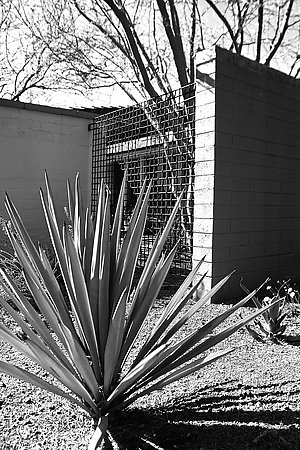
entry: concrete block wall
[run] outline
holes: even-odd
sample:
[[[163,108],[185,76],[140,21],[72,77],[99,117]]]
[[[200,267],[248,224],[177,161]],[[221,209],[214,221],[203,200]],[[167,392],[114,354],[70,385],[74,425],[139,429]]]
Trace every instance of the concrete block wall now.
[[[216,64],[214,144],[210,155],[214,154],[214,168],[210,183],[214,186],[213,216],[211,234],[211,285],[215,284],[219,279],[232,270],[236,271],[227,287],[223,289],[221,299],[228,300],[238,298],[243,294],[238,284],[242,276],[248,288],[256,287],[269,275],[274,280],[290,277],[299,281],[300,255],[300,91],[299,82],[281,73],[232,54],[221,49],[217,49]],[[198,259],[199,249],[195,249],[194,260]],[[196,171],[196,187],[201,184]],[[195,215],[198,207],[195,201]]]
[[[212,265],[213,261],[213,234],[214,204],[215,142],[215,87],[197,86],[196,95],[196,105],[195,128],[196,141],[195,150],[195,166],[194,170],[195,176],[194,201],[193,253],[193,263],[195,264],[205,256],[205,260],[202,264],[199,274],[207,273],[203,285],[204,289],[208,290],[212,286],[213,269]],[[210,77],[214,78],[214,73],[210,73]]]
[[[91,185],[91,155],[90,134],[88,130],[88,126],[94,116],[94,113],[61,109],[4,100],[0,100],[0,150],[1,154],[0,175],[0,216],[7,217],[3,202],[6,190],[17,207],[33,239],[42,241],[48,238],[43,217],[39,194],[39,188],[44,186],[44,171],[47,170],[55,198],[60,219],[64,221],[64,214],[63,209],[66,204],[66,179],[74,180],[77,171],[79,170],[84,201],[89,201]],[[0,241],[4,237],[1,233]]]

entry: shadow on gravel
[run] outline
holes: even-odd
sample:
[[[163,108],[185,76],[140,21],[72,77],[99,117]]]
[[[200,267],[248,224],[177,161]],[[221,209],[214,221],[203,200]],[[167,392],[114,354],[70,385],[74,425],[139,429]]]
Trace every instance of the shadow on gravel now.
[[[281,393],[280,386],[259,386],[260,393],[258,398],[251,393],[256,388],[244,386],[240,390],[239,385],[234,387],[228,383],[228,387],[210,386],[207,390],[203,389],[196,395],[176,399],[172,404],[160,408],[144,410],[132,409],[126,412],[121,412],[110,421],[110,433],[120,449],[134,450],[143,449],[162,449],[227,450],[279,450],[283,449],[300,450],[300,410],[284,409],[285,405]],[[107,444],[105,448],[116,448],[111,444]]]

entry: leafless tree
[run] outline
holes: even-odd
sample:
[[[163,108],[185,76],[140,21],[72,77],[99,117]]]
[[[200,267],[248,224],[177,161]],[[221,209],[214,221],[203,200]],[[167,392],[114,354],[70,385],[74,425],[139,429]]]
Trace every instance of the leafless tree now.
[[[88,93],[96,100],[102,89],[117,85],[133,102],[151,98],[152,100],[145,112],[150,121],[163,138],[164,132],[156,114],[156,99],[160,94],[171,95],[173,89],[180,88],[185,99],[186,123],[184,135],[174,134],[178,147],[186,152],[193,139],[192,118],[189,94],[185,87],[197,80],[212,86],[215,82],[202,68],[204,50],[218,44],[239,54],[248,56],[257,61],[269,65],[284,61],[286,68],[291,67],[291,74],[299,74],[299,4],[294,0],[7,0],[0,0],[5,6],[2,13],[3,49],[0,62],[4,64],[4,92],[9,85],[11,98],[17,99],[24,98],[24,94],[39,89],[63,88]],[[192,189],[189,189],[182,215],[183,227],[191,229],[192,217]],[[168,114],[174,118],[180,111],[174,99],[169,106]],[[192,185],[192,158],[186,184]],[[164,138],[166,157],[172,174],[172,163],[167,154],[168,144]],[[171,188],[176,197],[177,193],[171,175]],[[7,84],[5,76],[14,82]]]
[[[201,72],[203,65],[203,51],[217,44],[267,65],[272,65],[295,75],[299,74],[299,31],[300,7],[296,0],[100,0],[0,0],[1,14],[1,62],[8,79],[17,81],[5,92],[13,98],[24,98],[24,93],[39,89],[60,88],[78,90],[95,98],[103,87],[119,86],[133,102],[169,92],[175,88],[184,86],[197,80],[213,86],[213,81],[208,74]]]
[[[54,62],[51,54],[43,41],[34,38],[30,28],[26,26],[24,19],[30,11],[29,7],[30,2],[26,2],[19,0],[0,0],[0,45],[1,51],[0,55],[1,81],[0,90],[1,96],[15,100],[19,100],[26,94],[30,99],[34,99],[38,92],[44,90],[55,89],[55,85],[58,78],[53,70]]]
[[[84,90],[97,90],[104,86],[118,85],[133,100],[152,97],[169,92],[176,87],[183,87],[195,81],[195,43],[198,38],[199,23],[197,11],[197,1],[184,1],[179,7],[184,18],[189,17],[189,20],[179,20],[178,5],[172,0],[143,0],[126,2],[107,0],[58,0],[54,2],[47,0],[39,0],[39,5],[35,9],[35,15],[39,18],[33,22],[28,16],[25,21],[35,39],[42,41],[50,51],[55,62],[67,68],[64,83],[70,77],[71,83],[77,83]]]
[[[296,69],[299,60],[300,46],[300,4],[295,0],[215,0],[203,0],[201,10],[203,20],[212,23],[215,19],[215,25],[211,29],[211,33],[206,32],[204,35],[205,45],[209,45],[213,42],[230,49],[239,54],[243,55],[269,66],[288,72],[292,75],[297,75]]]

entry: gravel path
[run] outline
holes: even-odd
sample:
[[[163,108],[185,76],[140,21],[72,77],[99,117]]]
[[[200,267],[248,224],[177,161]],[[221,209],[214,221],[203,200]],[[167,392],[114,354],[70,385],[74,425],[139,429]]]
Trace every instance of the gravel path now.
[[[199,450],[218,449],[254,450],[261,449],[300,449],[300,347],[284,344],[262,344],[254,341],[243,328],[220,347],[237,347],[234,352],[199,372],[141,400],[128,411],[120,413],[111,420],[110,429],[113,440],[106,448],[135,449],[195,449]],[[84,412],[60,398],[0,373],[0,450],[86,449],[88,440],[92,432],[92,422]],[[8,345],[0,340],[0,354],[2,360],[12,362],[47,378],[45,374]],[[193,317],[185,331],[189,331],[208,319],[223,311],[228,306],[210,305]],[[300,318],[289,319],[288,334],[297,334],[300,329]],[[0,309],[0,320],[8,323],[9,319]],[[153,315],[159,315],[163,301],[153,311]],[[249,313],[249,308],[244,308],[243,315]]]

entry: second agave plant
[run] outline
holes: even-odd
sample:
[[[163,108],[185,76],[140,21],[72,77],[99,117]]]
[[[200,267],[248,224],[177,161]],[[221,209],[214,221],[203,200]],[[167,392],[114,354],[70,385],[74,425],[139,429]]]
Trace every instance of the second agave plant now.
[[[89,444],[89,450],[100,448],[108,427],[110,414],[116,409],[125,409],[137,399],[211,364],[232,350],[211,351],[216,345],[261,313],[262,309],[217,333],[210,333],[229,316],[248,301],[256,291],[250,294],[230,309],[183,338],[181,334],[182,327],[224,284],[231,275],[226,277],[196,301],[193,297],[203,279],[193,284],[194,276],[199,273],[201,261],[194,269],[164,308],[160,318],[153,323],[151,331],[141,345],[139,339],[145,322],[160,291],[176,253],[176,246],[165,256],[162,251],[180,205],[180,195],[164,229],[156,239],[134,289],[133,283],[146,220],[151,184],[144,183],[134,209],[125,236],[121,234],[125,185],[124,179],[112,224],[111,219],[109,192],[104,183],[100,184],[97,210],[94,219],[82,203],[78,174],[73,190],[67,182],[69,218],[72,226],[58,224],[53,197],[47,175],[45,192],[41,191],[41,201],[51,240],[63,280],[64,285],[62,290],[44,250],[32,242],[12,201],[6,195],[5,204],[12,225],[7,232],[22,269],[23,275],[35,305],[20,290],[10,275],[1,269],[2,286],[5,293],[0,302],[22,330],[17,336],[4,324],[0,324],[0,336],[58,380],[62,389],[57,383],[53,384],[15,365],[0,361],[1,371],[68,399],[85,410],[95,422],[95,432]]]

